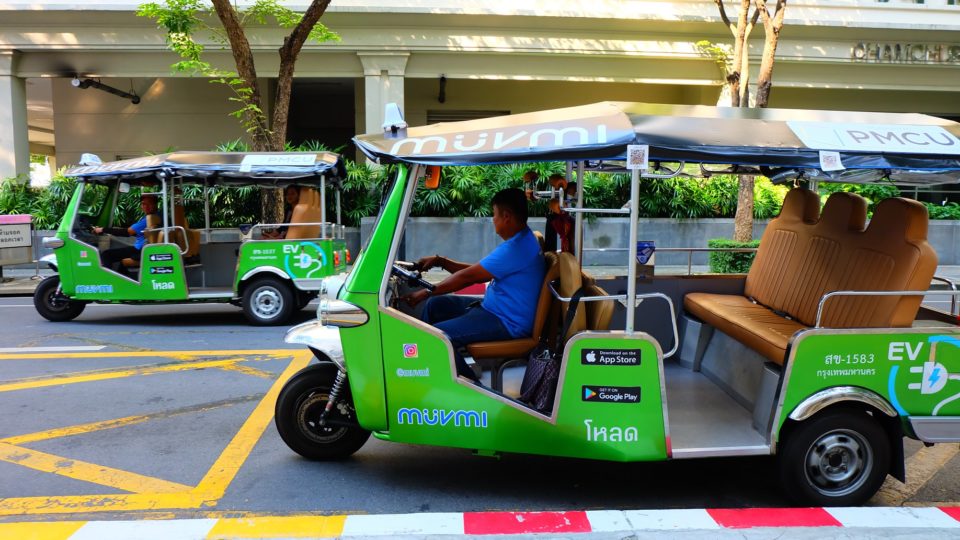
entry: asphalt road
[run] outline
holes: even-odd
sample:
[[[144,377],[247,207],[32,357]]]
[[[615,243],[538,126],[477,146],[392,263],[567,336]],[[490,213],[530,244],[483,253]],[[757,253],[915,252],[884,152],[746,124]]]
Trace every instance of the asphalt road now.
[[[736,458],[644,464],[625,464],[508,454],[498,459],[475,456],[464,450],[401,445],[371,439],[351,460],[333,463],[313,463],[300,458],[283,444],[272,423],[273,401],[283,379],[309,361],[309,353],[281,342],[286,327],[260,328],[247,326],[238,307],[214,305],[138,306],[90,306],[75,322],[51,324],[36,314],[29,298],[0,298],[0,423],[0,522],[60,519],[203,516],[212,514],[375,513],[726,507],[775,507],[789,504],[778,488],[772,458]],[[910,442],[907,486],[891,480],[872,504],[930,506],[960,503],[960,458],[955,444],[926,448]],[[311,319],[315,305],[298,314],[296,323]]]

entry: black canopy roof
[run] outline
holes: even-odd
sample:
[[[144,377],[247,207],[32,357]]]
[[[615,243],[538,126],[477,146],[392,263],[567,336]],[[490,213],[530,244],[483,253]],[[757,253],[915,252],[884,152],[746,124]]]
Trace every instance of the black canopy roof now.
[[[200,152],[184,151],[148,156],[100,164],[74,167],[67,170],[64,175],[102,181],[131,180],[148,181],[160,173],[189,180],[202,181],[209,178],[211,183],[281,185],[289,183],[308,184],[319,183],[322,176],[335,182],[346,177],[346,168],[341,156],[328,152]]]
[[[392,137],[389,132],[357,136],[353,140],[366,155],[382,163],[404,162],[437,165],[463,165],[550,160],[625,160],[627,145],[648,145],[650,161],[725,164],[779,171],[802,170],[825,179],[861,181],[882,176],[913,183],[938,183],[960,181],[960,123],[920,114],[878,113],[756,108],[742,108],[614,102],[604,102],[582,106],[411,128]],[[823,151],[829,159],[843,167],[835,172],[822,172]]]

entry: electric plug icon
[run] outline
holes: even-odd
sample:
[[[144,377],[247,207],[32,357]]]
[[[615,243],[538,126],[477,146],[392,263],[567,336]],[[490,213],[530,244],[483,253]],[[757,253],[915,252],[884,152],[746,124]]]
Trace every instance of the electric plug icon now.
[[[932,361],[927,361],[921,366],[910,367],[910,373],[922,373],[920,383],[911,383],[907,385],[910,390],[920,390],[921,394],[927,395],[936,393],[943,389],[949,377],[949,374],[942,364]]]

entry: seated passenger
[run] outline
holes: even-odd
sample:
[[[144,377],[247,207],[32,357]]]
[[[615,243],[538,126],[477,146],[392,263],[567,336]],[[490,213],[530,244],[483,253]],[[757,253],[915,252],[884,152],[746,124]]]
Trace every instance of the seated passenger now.
[[[299,187],[294,185],[289,185],[285,188],[284,195],[285,199],[283,223],[290,223],[292,219],[293,210],[299,202]],[[270,229],[264,230],[262,234],[264,239],[282,239],[286,237],[288,227],[283,226],[276,229]]]
[[[144,233],[147,228],[147,216],[157,215],[157,196],[153,194],[143,194],[141,198],[141,208],[144,214],[142,218],[127,228],[117,227],[106,228],[100,227],[94,227],[94,232],[99,235],[105,232],[117,236],[136,236],[134,245],[107,249],[101,253],[101,266],[126,275],[126,273],[120,264],[123,259],[130,258],[139,263],[142,248],[147,242]]]
[[[453,274],[437,285],[433,292],[422,288],[404,298],[412,307],[427,299],[422,316],[423,320],[444,332],[450,339],[455,350],[457,373],[475,380],[477,375],[466,365],[459,349],[471,343],[506,340],[528,337],[532,334],[532,329],[544,273],[544,262],[537,239],[527,224],[527,207],[524,192],[518,189],[505,189],[497,193],[492,200],[494,230],[504,241],[478,263],[470,264],[453,261],[439,255],[422,258],[418,263],[422,270],[439,267]],[[481,302],[469,296],[445,295],[471,285],[491,281]]]

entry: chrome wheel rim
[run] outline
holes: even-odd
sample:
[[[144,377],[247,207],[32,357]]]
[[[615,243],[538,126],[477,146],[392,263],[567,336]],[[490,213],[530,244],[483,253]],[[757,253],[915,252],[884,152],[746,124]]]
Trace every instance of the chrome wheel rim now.
[[[283,299],[279,292],[275,289],[271,287],[263,287],[257,289],[253,295],[251,307],[254,313],[261,319],[270,319],[276,317],[283,306]]]
[[[873,466],[874,458],[870,445],[859,433],[848,430],[834,430],[823,435],[814,442],[807,451],[805,462],[806,477],[810,485],[822,494],[834,497],[845,496],[859,489],[866,481]]]

